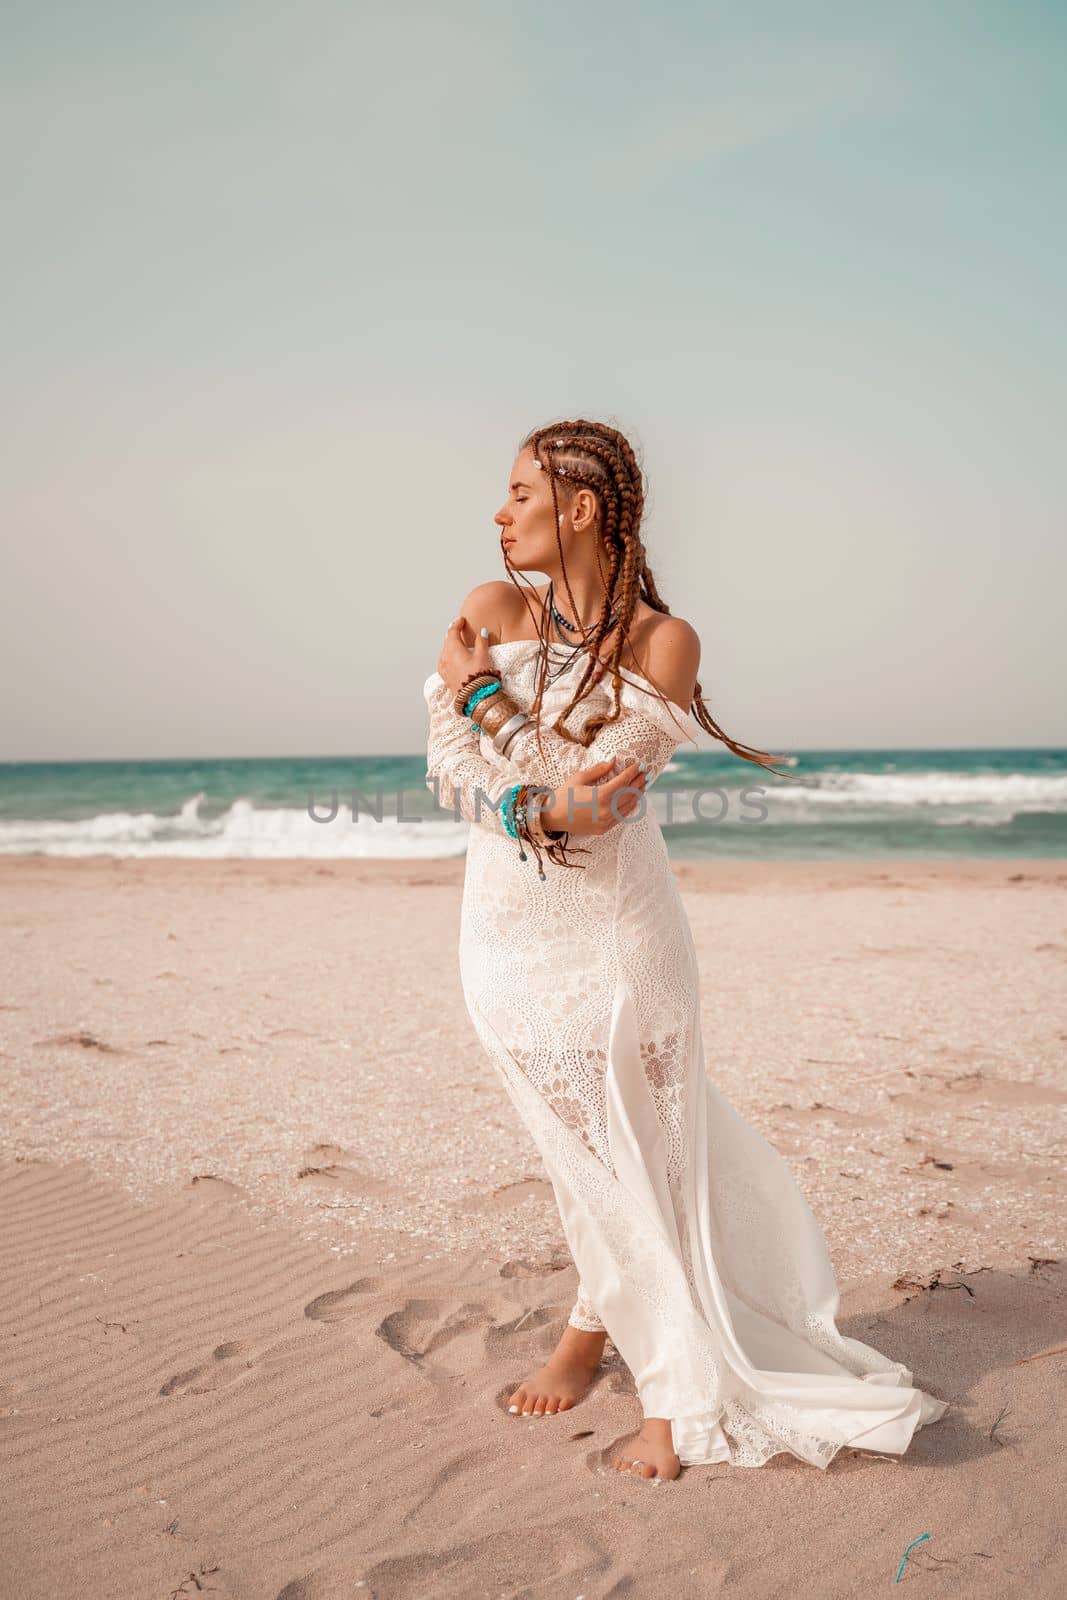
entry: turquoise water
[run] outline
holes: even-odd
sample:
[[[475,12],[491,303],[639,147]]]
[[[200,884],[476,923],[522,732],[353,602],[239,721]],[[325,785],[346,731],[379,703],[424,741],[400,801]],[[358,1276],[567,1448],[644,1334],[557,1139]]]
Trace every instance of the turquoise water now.
[[[0,764],[0,854],[244,857],[444,857],[464,854],[468,825],[436,809],[425,783],[425,758],[417,756],[240,760]],[[648,793],[674,859],[868,859],[893,857],[1067,857],[1067,748],[978,750],[824,750],[799,752],[786,779],[724,753],[681,750]]]

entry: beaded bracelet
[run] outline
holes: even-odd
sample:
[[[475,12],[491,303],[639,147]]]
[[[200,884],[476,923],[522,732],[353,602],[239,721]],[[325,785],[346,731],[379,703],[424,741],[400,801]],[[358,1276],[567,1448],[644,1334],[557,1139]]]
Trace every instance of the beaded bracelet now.
[[[465,714],[467,703],[477,689],[492,684],[497,691],[501,686],[500,681],[496,673],[492,671],[481,671],[469,674],[453,696],[453,706],[458,714]]]
[[[531,790],[537,793],[549,792],[539,785],[520,783],[509,787],[498,807],[505,830],[509,836],[530,843],[537,857],[539,878],[545,882],[546,876],[541,861],[541,848],[543,844],[550,858],[564,865],[573,865],[567,858],[567,841],[569,836],[566,830],[548,830],[543,823],[540,808],[534,808],[531,815],[527,809]],[[519,861],[526,861],[527,855],[520,843]]]
[[[511,837],[518,838],[514,817],[514,808],[516,798],[522,786],[521,784],[514,784],[507,790],[499,806],[505,829]]]
[[[573,865],[568,858],[569,833],[565,830],[551,830],[545,827],[538,807],[529,815],[527,809],[528,790],[547,792],[538,784],[519,783],[511,786],[497,806],[507,835],[520,841],[519,860],[525,862],[528,856],[521,846],[522,841],[529,843],[537,854],[539,876],[544,882],[546,875],[541,864],[541,847],[544,846],[549,857],[564,865]],[[469,675],[455,695],[453,704],[456,711],[467,716],[481,730],[481,724],[471,715],[479,702],[502,692],[502,681],[492,672],[481,671]],[[504,720],[492,742],[500,738],[506,750],[519,730],[529,720],[528,714],[520,710],[509,718],[504,704],[511,705],[506,696],[501,694]]]
[[[464,714],[470,717],[475,706],[482,700],[498,692],[502,686],[500,680],[496,679],[492,682],[481,686],[472,693],[464,706]]]

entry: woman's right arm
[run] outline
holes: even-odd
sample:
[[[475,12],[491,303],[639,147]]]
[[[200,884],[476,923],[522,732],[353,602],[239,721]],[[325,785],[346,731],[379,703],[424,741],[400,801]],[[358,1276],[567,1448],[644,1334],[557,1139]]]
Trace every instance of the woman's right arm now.
[[[426,782],[441,807],[455,812],[471,823],[483,825],[498,833],[506,833],[499,807],[508,789],[517,782],[539,783],[536,765],[524,760],[536,751],[536,735],[530,722],[516,736],[509,747],[507,763],[493,764],[480,753],[480,731],[472,719],[455,709],[455,695],[437,672],[428,678],[423,689],[429,712],[426,764]],[[521,772],[516,769],[520,759],[524,761]]]
[[[440,806],[492,831],[507,834],[499,807],[509,787],[524,782],[552,791],[555,802],[541,813],[545,826],[581,835],[605,831],[637,806],[636,796],[621,796],[612,813],[611,798],[620,788],[642,791],[643,778],[629,767],[605,781],[606,770],[614,764],[614,758],[603,759],[572,775],[570,784],[554,788],[540,772],[536,725],[531,718],[509,742],[507,755],[492,763],[480,753],[481,732],[471,719],[455,709],[455,696],[437,672],[427,678],[423,692],[430,713],[425,780]],[[599,791],[594,822],[590,779],[595,778]],[[568,811],[568,796],[573,797]]]

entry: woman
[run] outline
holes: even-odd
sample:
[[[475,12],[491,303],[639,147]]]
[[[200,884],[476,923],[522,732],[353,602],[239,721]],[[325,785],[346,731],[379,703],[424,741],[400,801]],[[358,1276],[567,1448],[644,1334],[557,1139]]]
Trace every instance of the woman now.
[[[628,441],[613,428],[580,419],[533,431],[513,463],[507,499],[496,515],[509,580],[477,586],[448,630],[437,668],[423,687],[430,715],[426,776],[440,803],[470,821],[460,936],[461,981],[472,1023],[546,1163],[579,1279],[576,1303],[553,1357],[509,1397],[511,1415],[548,1416],[573,1407],[595,1375],[608,1334],[634,1375],[645,1418],[613,1463],[645,1479],[676,1477],[681,1466],[722,1461],[756,1467],[783,1450],[824,1469],[843,1445],[902,1454],[917,1427],[941,1417],[947,1405],[915,1388],[907,1368],[837,1331],[838,1291],[824,1238],[787,1164],[708,1080],[702,1059],[697,955],[661,831],[643,796],[678,746],[704,728],[740,757],[772,770],[775,757],[732,741],[713,721],[700,693],[698,635],[660,599],[641,540],[643,477]],[[514,574],[532,571],[550,579],[525,595]]]

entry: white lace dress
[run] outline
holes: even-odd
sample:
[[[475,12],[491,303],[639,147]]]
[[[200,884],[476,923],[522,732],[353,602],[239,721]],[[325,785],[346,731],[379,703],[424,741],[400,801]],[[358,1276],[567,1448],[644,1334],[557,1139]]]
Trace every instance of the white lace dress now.
[[[607,1331],[633,1375],[645,1415],[671,1419],[675,1447],[683,1466],[719,1462],[756,1467],[783,1451],[824,1469],[843,1446],[901,1454],[917,1428],[940,1418],[948,1404],[914,1387],[909,1369],[837,1330],[838,1289],[823,1234],[787,1163],[712,1084],[705,1071],[699,1016],[699,970],[693,939],[653,806],[597,837],[570,835],[590,852],[572,869],[544,858],[545,882],[529,847],[523,863],[495,805],[512,782],[562,783],[571,773],[612,756],[650,761],[650,781],[662,771],[676,748],[701,732],[693,715],[661,705],[639,674],[624,672],[623,715],[586,749],[561,739],[550,728],[574,691],[578,660],[544,691],[541,757],[531,722],[514,739],[506,760],[453,705],[453,695],[435,671],[424,684],[429,720],[427,781],[441,805],[470,821],[460,932],[460,976],[472,1024],[543,1158],[581,1284],[571,1324]],[[538,640],[518,640],[489,647],[508,696],[528,710],[535,696]],[[571,729],[613,703],[610,677],[570,714]],[[554,645],[549,667],[567,660],[569,649]]]

